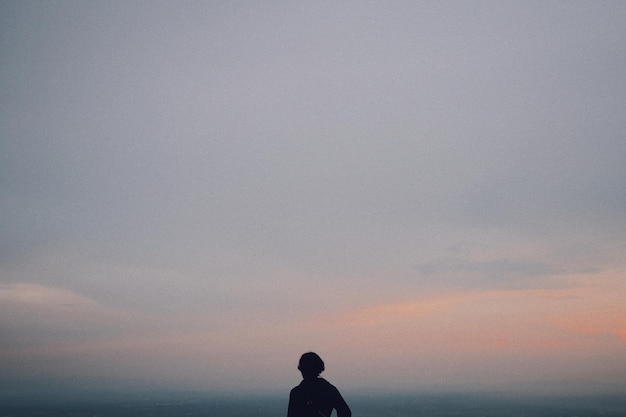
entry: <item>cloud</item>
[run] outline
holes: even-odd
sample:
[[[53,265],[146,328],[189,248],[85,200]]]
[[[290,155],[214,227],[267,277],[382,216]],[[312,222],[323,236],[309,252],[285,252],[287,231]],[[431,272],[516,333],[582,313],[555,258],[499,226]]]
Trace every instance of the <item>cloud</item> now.
[[[491,366],[487,353],[510,374],[523,368],[523,362],[549,362],[550,349],[578,358],[605,346],[617,363],[624,355],[612,345],[626,324],[609,319],[603,310],[622,316],[622,300],[589,284],[625,267],[624,99],[626,95],[623,6],[495,4],[490,7],[440,3],[303,5],[151,4],[2,3],[3,72],[0,81],[6,96],[0,105],[0,262],[2,345],[24,357],[13,369],[25,368],[30,351],[42,367],[61,376],[75,358],[75,371],[126,375],[132,372],[167,379],[170,364],[200,381],[214,370],[234,385],[244,385],[257,357],[277,366],[274,382],[293,371],[275,363],[317,345],[349,363],[344,375],[352,375],[370,362],[383,369],[385,360],[410,383],[423,355],[436,365],[428,369],[444,381],[466,360],[467,382]],[[224,363],[248,366],[230,376]],[[613,282],[615,295],[624,289]]]
[[[595,351],[603,345],[611,345],[610,337],[618,336],[624,325],[624,310],[616,300],[623,295],[623,288],[619,290],[619,271],[611,271],[600,274],[581,274],[566,288],[457,290],[413,298],[402,297],[392,301],[337,311],[333,313],[313,315],[311,321],[319,328],[334,332],[344,331],[351,335],[362,333],[360,337],[372,338],[368,343],[371,348],[378,343],[386,345],[389,340],[396,340],[395,350],[404,344],[403,357],[412,349],[424,350],[423,345],[416,347],[412,340],[430,339],[442,344],[433,348],[441,353],[442,349],[462,355],[469,355],[491,351],[507,352],[511,354],[529,354],[571,349],[572,354],[579,349]]]
[[[437,297],[433,297],[409,301],[402,301],[359,308],[345,312],[316,316],[313,320],[320,323],[322,327],[329,326],[335,326],[355,328],[360,328],[365,326],[378,325],[387,322],[394,322],[406,320],[417,320],[440,313],[445,312],[457,304],[470,300],[476,296],[472,294],[464,293],[466,294],[453,294]]]
[[[128,333],[137,323],[137,318],[128,312],[103,305],[94,299],[80,294],[68,289],[28,283],[14,283],[10,284],[0,284],[0,299],[3,305],[0,326],[8,337],[3,338],[2,347],[13,350],[39,346],[64,341],[102,341],[119,334]]]
[[[569,285],[565,278],[570,274],[599,272],[592,269],[577,271],[569,271],[563,268],[528,259],[498,259],[482,261],[475,261],[456,257],[441,259],[418,265],[414,268],[423,277],[427,278],[432,276],[437,278],[444,283],[451,283],[462,288],[473,289],[481,288],[490,289],[512,289],[557,288]]]
[[[501,259],[481,262],[455,259],[450,258],[439,260],[416,266],[416,270],[425,275],[437,274],[454,271],[487,273],[502,276],[502,275],[515,276],[530,277],[554,275],[559,275],[565,272],[557,270],[554,267],[530,260],[521,260]]]

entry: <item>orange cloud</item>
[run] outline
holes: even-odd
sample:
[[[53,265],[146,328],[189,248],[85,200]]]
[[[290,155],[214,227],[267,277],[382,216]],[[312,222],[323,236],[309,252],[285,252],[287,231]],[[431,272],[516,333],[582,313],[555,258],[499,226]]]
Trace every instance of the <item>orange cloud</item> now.
[[[456,294],[441,296],[437,296],[408,301],[404,300],[359,308],[336,314],[323,315],[314,317],[315,321],[326,324],[324,326],[355,327],[360,327],[379,324],[384,322],[411,319],[417,319],[446,311],[456,305],[471,299],[477,296],[473,293],[468,293],[464,294]]]
[[[473,355],[485,357],[491,354],[520,356],[549,355],[559,352],[566,354],[578,351],[582,354],[592,352],[609,343],[601,334],[615,333],[616,325],[621,322],[620,329],[624,328],[619,314],[610,322],[610,318],[616,311],[616,303],[602,304],[602,291],[589,288],[572,288],[566,289],[517,291],[513,290],[479,291],[445,294],[410,300],[402,300],[354,309],[334,314],[315,315],[304,326],[316,326],[316,336],[325,337],[332,343],[344,343],[346,337],[362,346],[367,346],[370,353],[384,356],[411,357],[429,356],[436,357],[451,355],[455,357]],[[580,337],[581,333],[591,337]]]

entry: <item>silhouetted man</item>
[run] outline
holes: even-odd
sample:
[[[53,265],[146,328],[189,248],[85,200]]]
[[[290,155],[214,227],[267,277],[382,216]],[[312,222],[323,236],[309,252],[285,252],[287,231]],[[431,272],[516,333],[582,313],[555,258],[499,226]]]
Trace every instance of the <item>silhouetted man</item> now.
[[[341,395],[337,388],[324,379],[319,377],[320,373],[325,370],[324,363],[318,355],[312,352],[309,352],[302,355],[299,362],[298,368],[302,374],[303,379],[301,383],[291,390],[289,400],[288,413],[288,417],[330,417],[333,409],[337,410],[337,417],[351,417],[351,411]]]

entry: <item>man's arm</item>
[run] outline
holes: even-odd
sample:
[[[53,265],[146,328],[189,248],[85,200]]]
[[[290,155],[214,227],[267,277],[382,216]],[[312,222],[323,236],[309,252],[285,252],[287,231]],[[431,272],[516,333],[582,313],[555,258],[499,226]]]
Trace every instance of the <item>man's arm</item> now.
[[[291,391],[289,398],[288,408],[287,417],[295,417],[294,403],[293,398],[293,394]]]
[[[351,411],[349,407],[337,389],[336,391],[336,395],[335,408],[337,413],[337,417],[351,417]]]

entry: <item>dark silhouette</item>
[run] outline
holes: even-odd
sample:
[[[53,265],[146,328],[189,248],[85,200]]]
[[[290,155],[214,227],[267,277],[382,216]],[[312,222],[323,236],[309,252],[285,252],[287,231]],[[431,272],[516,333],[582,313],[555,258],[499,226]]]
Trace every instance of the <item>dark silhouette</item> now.
[[[309,352],[302,355],[299,362],[298,368],[302,374],[303,379],[301,383],[292,389],[290,393],[288,409],[288,417],[330,417],[333,409],[337,411],[337,417],[351,417],[351,411],[347,404],[341,395],[337,388],[324,379],[319,377],[320,373],[324,370],[324,361],[315,353]]]

